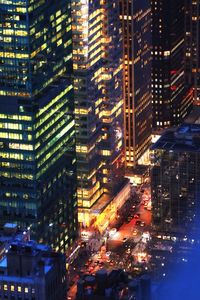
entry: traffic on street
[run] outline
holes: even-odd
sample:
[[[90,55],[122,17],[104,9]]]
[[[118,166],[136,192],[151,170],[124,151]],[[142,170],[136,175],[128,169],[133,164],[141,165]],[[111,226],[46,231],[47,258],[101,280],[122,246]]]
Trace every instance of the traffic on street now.
[[[83,232],[82,239],[85,244],[82,244],[82,250],[76,260],[69,266],[69,276],[68,299],[71,300],[75,298],[76,292],[76,284],[79,278],[95,273],[100,269],[105,268],[107,271],[119,268],[123,269],[128,272],[133,276],[147,272],[149,268],[150,255],[148,253],[148,244],[151,238],[150,230],[151,228],[151,201],[150,184],[144,184],[137,188],[133,186],[130,198],[118,212],[115,227],[107,229],[103,236],[100,236],[98,232]]]

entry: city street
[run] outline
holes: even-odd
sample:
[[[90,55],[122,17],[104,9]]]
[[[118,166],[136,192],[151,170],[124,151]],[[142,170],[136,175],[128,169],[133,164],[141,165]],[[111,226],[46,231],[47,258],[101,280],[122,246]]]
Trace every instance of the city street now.
[[[123,269],[134,277],[146,273],[151,273],[154,282],[160,282],[161,278],[167,278],[171,276],[173,268],[179,265],[187,264],[188,260],[187,257],[194,245],[194,240],[183,237],[179,239],[158,234],[152,231],[151,224],[151,198],[149,184],[145,184],[137,189],[134,188],[133,196],[125,204],[119,213],[118,221],[113,228],[109,228],[102,237],[98,234],[91,237],[87,242],[87,255],[84,255],[79,259],[70,281],[68,295],[68,300],[75,300],[76,292],[76,284],[78,279],[86,276],[95,274],[98,270],[103,268],[109,271],[116,269]]]
[[[129,272],[134,276],[143,271],[148,270],[149,257],[146,251],[147,245],[150,238],[151,214],[150,206],[151,202],[151,198],[149,185],[146,184],[137,189],[133,188],[133,194],[130,200],[127,202],[119,213],[118,223],[122,225],[118,228],[109,228],[106,232],[103,237],[96,238],[92,237],[87,243],[88,248],[93,252],[87,260],[81,265],[81,262],[73,273],[73,278],[70,283],[70,288],[68,292],[68,300],[74,299],[76,294],[76,283],[79,278],[86,275],[93,274],[100,269],[104,268],[109,271],[113,269],[120,268],[124,269]],[[101,242],[102,246],[99,246]]]

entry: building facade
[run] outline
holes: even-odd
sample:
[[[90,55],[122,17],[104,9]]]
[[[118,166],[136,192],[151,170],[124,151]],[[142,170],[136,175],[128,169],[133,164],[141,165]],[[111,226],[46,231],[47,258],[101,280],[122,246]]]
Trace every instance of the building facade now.
[[[200,1],[198,0],[195,1],[191,0],[186,0],[186,20],[185,24],[186,42],[185,61],[186,59],[186,78],[188,83],[192,85],[194,93],[193,95],[194,99],[194,103],[199,106],[200,94],[200,29],[199,31],[200,27],[199,28],[200,22]]]
[[[73,51],[74,73],[76,137],[78,192],[79,222],[84,226],[88,226],[95,220],[99,218],[104,209],[110,202],[115,194],[119,191],[123,181],[124,169],[123,146],[123,103],[122,80],[122,54],[121,33],[119,23],[119,6],[117,0],[105,1],[79,0],[77,1],[72,1],[73,27]]]
[[[32,235],[39,241],[48,243],[58,249],[66,251],[74,238],[77,230],[77,217],[75,157],[75,132],[73,112],[73,86],[70,80],[72,69],[72,47],[70,1],[66,0],[46,2],[21,0],[23,1],[0,2],[1,13],[0,18],[0,70],[0,178],[0,220],[1,224],[12,221],[24,227],[31,226]]]
[[[11,243],[9,251],[0,261],[0,299],[6,299],[49,300],[64,300],[67,296],[67,291],[65,261],[65,255],[59,253],[53,252],[47,246],[39,245],[33,241],[26,242],[15,242]]]
[[[120,0],[120,18],[122,26],[123,44],[124,79],[125,108],[124,111],[125,140],[126,164],[128,168],[135,166],[141,157],[149,147],[151,142],[152,115],[151,92],[151,13],[150,2],[146,0],[131,0],[133,1]]]
[[[177,233],[185,234],[195,232],[199,227],[199,219],[200,213],[199,209],[200,183],[200,171],[199,167],[200,161],[200,125],[188,124],[184,124],[175,130],[167,130],[156,143],[152,147],[152,159],[153,167],[151,173],[152,196],[153,216],[153,225],[155,229],[162,232]]]
[[[173,0],[166,1],[163,0],[159,1],[151,1],[152,13],[152,60],[152,89],[153,111],[153,129],[161,129],[180,124],[190,111],[192,104],[193,92],[190,85],[185,81],[185,26],[185,2],[181,0],[171,1]]]

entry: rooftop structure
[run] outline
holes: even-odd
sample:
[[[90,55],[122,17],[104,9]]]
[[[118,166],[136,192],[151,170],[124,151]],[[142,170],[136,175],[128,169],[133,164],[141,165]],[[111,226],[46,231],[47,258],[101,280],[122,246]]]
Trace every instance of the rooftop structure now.
[[[77,293],[76,300],[129,300],[133,299],[140,300],[151,300],[151,281],[150,276],[144,275],[136,280],[129,277],[127,273],[120,269],[111,271],[109,274],[105,269],[101,269],[93,276],[86,276],[79,280],[77,284]]]
[[[15,241],[19,241],[23,242],[31,240],[30,239],[30,233],[29,229],[24,230],[20,229],[19,229],[17,225],[12,223],[7,223],[1,228],[0,229],[0,259],[4,256],[6,252],[9,248],[11,243]]]
[[[16,241],[11,244],[9,250],[6,254],[0,261],[0,299],[23,299],[46,300],[66,300],[66,280],[65,257],[63,254],[52,252],[50,247],[35,243],[35,241],[21,242]]]
[[[200,125],[196,124],[190,124],[185,123],[183,124],[177,128],[170,130],[166,131],[161,137],[151,148],[152,150],[157,149],[169,150],[174,151],[200,151]]]

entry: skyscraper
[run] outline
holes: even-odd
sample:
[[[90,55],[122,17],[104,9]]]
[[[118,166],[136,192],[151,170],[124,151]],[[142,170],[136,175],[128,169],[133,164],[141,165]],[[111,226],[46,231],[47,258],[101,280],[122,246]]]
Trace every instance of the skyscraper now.
[[[77,1],[72,1],[73,21],[73,54],[74,66],[75,110],[77,143],[76,147],[77,159],[79,222],[84,225],[88,225],[102,217],[102,213],[108,205],[117,191],[119,190],[122,184],[124,171],[123,146],[123,104],[122,81],[122,52],[121,33],[119,23],[119,8],[118,1],[114,0],[96,1],[79,0]]]
[[[31,231],[37,240],[50,243],[55,249],[65,251],[71,243],[75,236],[77,228],[77,216],[75,158],[75,133],[73,111],[73,86],[69,79],[72,69],[72,48],[70,2],[66,0],[56,1],[1,1],[0,6],[0,71],[0,183],[0,220],[2,224],[11,221],[23,226],[32,226]]]
[[[152,55],[153,59],[152,64],[152,89],[153,111],[153,129],[160,129],[180,124],[182,121],[190,111],[192,103],[192,91],[185,81],[185,66],[184,62],[185,42],[185,3],[181,0],[168,0],[170,1],[161,0],[159,1],[151,1],[153,22],[152,20]]]
[[[186,64],[186,74],[187,82],[192,85],[194,92],[194,98],[195,104],[199,105],[200,95],[200,54],[199,56],[200,50],[200,32],[199,28],[200,22],[200,1],[198,0],[194,1],[190,0],[185,0],[186,6],[186,20],[185,24],[186,24],[185,30],[186,38],[186,50],[185,54]]]
[[[149,0],[133,0],[131,1],[121,0],[120,5],[121,9],[120,14],[123,36],[123,48],[124,70],[124,81],[125,103],[125,141],[126,161],[127,167],[132,167],[136,165],[139,159],[149,147],[151,142],[152,113],[151,106],[151,12]]]
[[[200,161],[200,125],[192,124],[184,124],[176,129],[166,131],[156,143],[152,146],[152,159],[153,167],[151,173],[152,196],[153,214],[153,224],[155,229],[163,232],[180,233],[184,234],[197,232],[196,229],[199,228],[199,204],[198,206],[200,191],[200,171],[199,167]]]

